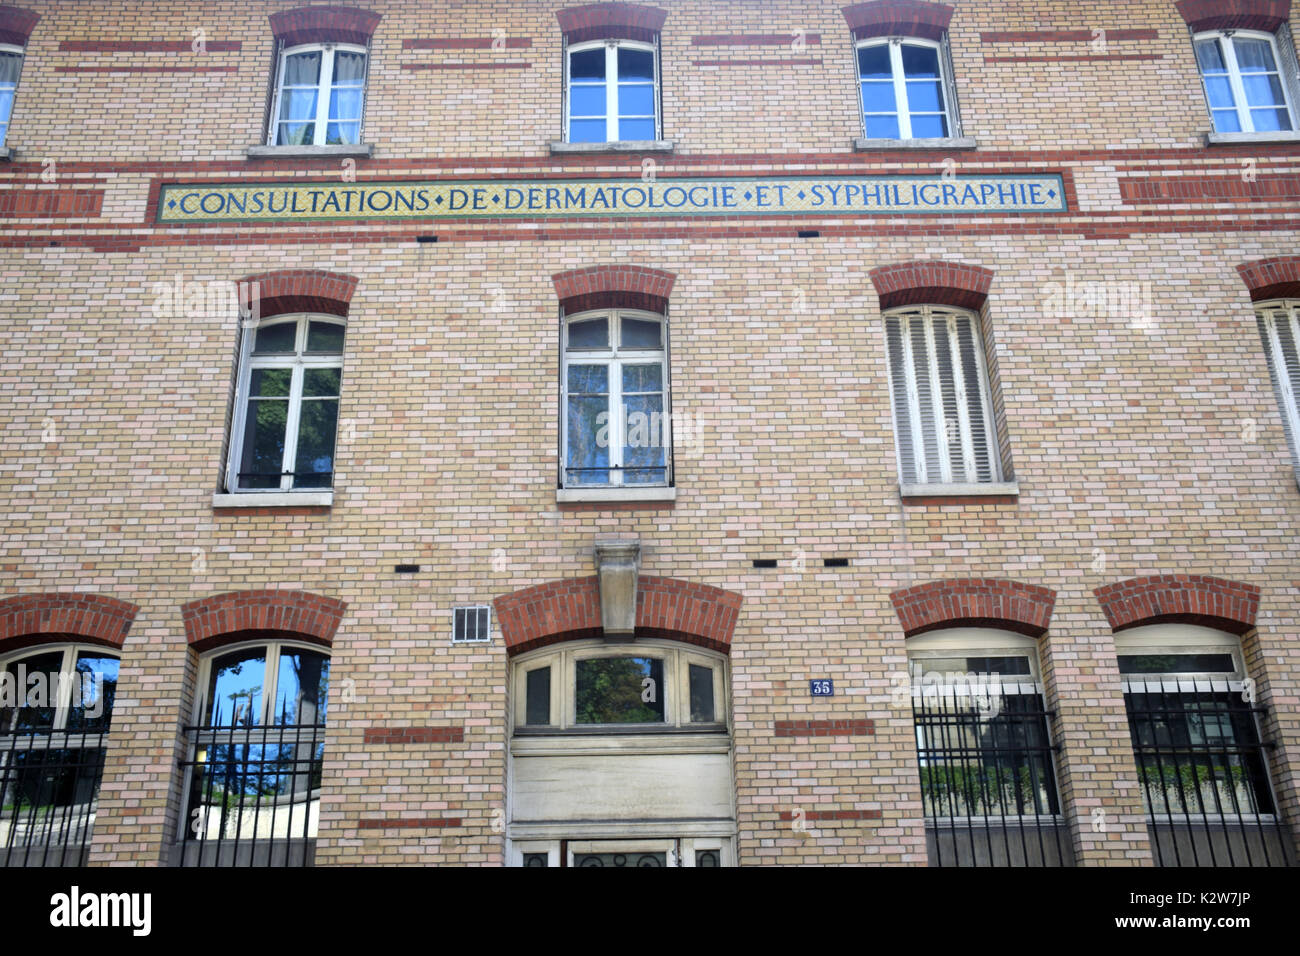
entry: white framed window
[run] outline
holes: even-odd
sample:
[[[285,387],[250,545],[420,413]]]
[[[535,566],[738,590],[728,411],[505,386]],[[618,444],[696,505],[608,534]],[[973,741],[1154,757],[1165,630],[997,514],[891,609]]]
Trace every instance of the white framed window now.
[[[20,76],[24,54],[24,47],[8,44],[0,44],[0,148],[4,145]]]
[[[948,72],[946,51],[942,43],[918,38],[868,38],[858,43],[856,49],[858,74],[865,136],[869,139],[897,139],[948,138],[956,135],[951,82]]]
[[[297,45],[283,49],[280,53],[267,144],[290,146],[356,145],[360,143],[368,59],[366,47],[347,44],[324,43]]]
[[[1003,480],[995,430],[991,394],[978,315],[949,307],[918,306],[892,310],[885,314],[888,366],[900,480],[903,485],[993,483]]]
[[[452,642],[456,644],[467,643],[486,643],[491,641],[491,609],[489,605],[474,605],[453,608],[453,633]]]
[[[513,844],[510,861],[512,866],[533,868],[560,867],[660,868],[669,867],[719,867],[732,864],[729,853],[731,841],[721,838],[691,838],[560,840],[540,840],[520,841]],[[567,854],[561,857],[562,845]]]
[[[1300,471],[1300,300],[1277,300],[1256,305],[1257,324],[1286,437],[1291,452],[1293,465]]]
[[[1225,30],[1197,34],[1194,38],[1194,47],[1206,98],[1217,133],[1233,133],[1295,131],[1294,94],[1296,79],[1292,70],[1289,76],[1275,36],[1264,32],[1237,30]]]
[[[617,309],[580,313],[564,318],[562,337],[562,486],[568,488],[587,486],[669,486],[671,471],[667,346],[667,323],[663,317],[649,312]]]
[[[656,44],[626,40],[599,40],[569,45],[565,52],[565,113],[564,126],[567,143],[585,143],[651,141],[660,139],[659,105],[659,58]]]
[[[227,474],[227,489],[231,492],[262,492],[305,491],[332,487],[345,332],[344,319],[330,314],[276,315],[244,330]]]
[[[726,659],[720,655],[663,641],[638,641],[627,644],[578,642],[527,654],[513,662],[515,729],[540,732],[587,730],[593,732],[688,729],[717,730],[726,726]]]

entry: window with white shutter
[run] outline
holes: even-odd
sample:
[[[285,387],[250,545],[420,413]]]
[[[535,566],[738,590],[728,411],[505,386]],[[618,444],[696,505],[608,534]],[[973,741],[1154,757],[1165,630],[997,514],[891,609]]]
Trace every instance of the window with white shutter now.
[[[901,485],[997,483],[1002,479],[978,316],[962,310],[924,306],[889,311],[885,317],[889,372]]]
[[[1297,436],[1300,432],[1300,408],[1297,404],[1297,397],[1300,393],[1300,354],[1296,343],[1300,340],[1300,301],[1286,300],[1257,306],[1257,323],[1293,462],[1300,470],[1300,454],[1297,443]]]

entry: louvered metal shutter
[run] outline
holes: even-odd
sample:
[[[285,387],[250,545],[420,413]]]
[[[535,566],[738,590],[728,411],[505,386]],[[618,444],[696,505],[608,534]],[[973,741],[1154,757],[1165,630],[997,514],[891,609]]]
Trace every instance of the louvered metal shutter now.
[[[1300,392],[1300,356],[1297,351],[1297,342],[1300,337],[1300,323],[1297,323],[1296,303],[1289,303],[1260,309],[1257,313],[1257,323],[1289,448],[1296,467],[1300,468],[1300,455],[1297,443],[1297,433],[1300,429],[1300,410],[1297,406],[1297,396]]]

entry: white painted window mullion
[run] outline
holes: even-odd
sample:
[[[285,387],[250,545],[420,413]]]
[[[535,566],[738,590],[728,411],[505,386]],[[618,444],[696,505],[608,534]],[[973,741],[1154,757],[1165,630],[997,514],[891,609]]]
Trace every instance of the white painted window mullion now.
[[[902,56],[902,43],[891,40],[888,45],[890,55],[891,69],[895,93],[895,105],[898,115],[900,135],[902,139],[912,139],[912,133],[904,70]]]
[[[950,344],[950,356],[953,364],[954,390],[958,416],[959,437],[962,447],[963,468],[965,473],[960,480],[968,482],[978,482],[978,467],[974,448],[973,431],[969,416],[968,393],[960,337],[958,331],[958,315],[945,315],[945,324]],[[977,382],[970,384],[974,387],[979,387]]]
[[[606,115],[607,131],[606,136],[607,142],[615,142],[619,140],[618,92],[619,87],[618,64],[618,46],[612,42],[606,44]]]
[[[1241,130],[1250,132],[1255,131],[1241,76],[1240,69],[1236,56],[1235,44],[1231,37],[1224,36],[1221,42],[1221,48],[1224,53],[1225,64],[1228,70],[1229,83],[1232,90]]]
[[[903,349],[903,366],[902,371],[905,377],[908,406],[907,411],[911,424],[915,478],[918,483],[925,483],[929,478],[926,463],[924,432],[920,411],[919,392],[916,379],[916,366],[911,337],[911,319],[905,316],[899,316],[900,338]]]

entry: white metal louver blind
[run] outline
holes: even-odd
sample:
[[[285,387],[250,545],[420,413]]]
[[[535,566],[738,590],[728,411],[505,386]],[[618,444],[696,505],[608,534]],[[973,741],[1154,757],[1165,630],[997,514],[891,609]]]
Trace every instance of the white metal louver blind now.
[[[1300,455],[1298,451],[1297,436],[1300,431],[1300,409],[1297,405],[1297,396],[1300,392],[1300,355],[1297,350],[1297,343],[1300,339],[1300,322],[1296,319],[1299,302],[1283,302],[1257,310],[1257,323],[1293,462],[1300,469]]]
[[[885,317],[890,382],[900,474],[902,484],[952,484],[1000,481],[999,459],[992,431],[992,414],[977,318],[968,312],[922,307],[892,312]]]

